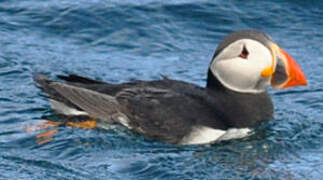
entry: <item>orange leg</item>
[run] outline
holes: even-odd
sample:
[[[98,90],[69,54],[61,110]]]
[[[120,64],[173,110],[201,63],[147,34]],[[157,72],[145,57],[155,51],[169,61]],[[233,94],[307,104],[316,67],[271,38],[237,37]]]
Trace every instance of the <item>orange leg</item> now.
[[[53,137],[47,137],[49,138],[37,139],[37,144],[40,145],[45,144],[52,141],[53,139]]]
[[[53,136],[58,133],[58,129],[56,127],[61,125],[64,123],[60,122],[57,122],[49,120],[44,121],[46,122],[41,122],[38,124],[31,126],[27,127],[26,130],[27,133],[32,133],[32,132],[45,130],[47,132],[40,134],[39,133],[36,137],[37,141],[37,144],[41,145],[49,142],[53,140],[54,139]],[[97,121],[93,120],[90,120],[92,119],[80,122],[67,121],[64,125],[74,127],[88,129],[92,129],[96,128],[97,124]]]
[[[42,134],[37,135],[36,138],[39,139],[48,137],[52,136],[57,133],[58,133],[58,130],[54,129],[55,130],[51,130],[46,132]]]
[[[53,140],[53,135],[59,132],[58,131],[57,129],[53,129],[55,130],[51,130],[46,132],[42,134],[40,134],[36,136],[37,140],[37,144],[39,144],[39,145],[47,143]]]
[[[62,124],[61,122],[58,122],[47,120],[44,122],[40,122],[39,124],[27,127],[26,126],[26,131],[27,133],[31,133],[37,131],[50,128],[53,127],[54,127],[58,126]]]
[[[40,134],[39,133],[36,137],[37,141],[37,144],[41,145],[49,142],[53,140],[53,136],[58,133],[58,130],[55,128],[63,123],[59,122],[58,122],[47,120],[43,121],[45,122],[39,122],[41,123],[31,126],[27,127],[26,130],[27,133],[31,133],[33,132],[45,130],[47,132]]]
[[[87,121],[78,122],[74,122],[70,121],[66,123],[68,127],[69,126],[80,128],[88,129],[92,129],[96,128],[97,124],[97,121],[93,120],[85,120]]]

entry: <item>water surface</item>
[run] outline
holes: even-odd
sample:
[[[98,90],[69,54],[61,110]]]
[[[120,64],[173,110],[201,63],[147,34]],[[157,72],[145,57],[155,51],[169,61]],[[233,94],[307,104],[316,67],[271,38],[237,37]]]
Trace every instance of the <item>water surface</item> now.
[[[174,1],[149,0],[133,1],[129,0],[117,1],[81,0],[77,1],[57,0],[48,1],[34,0],[26,1],[6,0],[0,2],[0,169],[0,179],[59,179],[213,179],[320,179],[323,174],[323,145],[322,141],[323,85],[322,73],[323,63],[323,25],[322,21],[323,5],[322,1],[308,1],[300,2],[284,0],[266,1],[228,1],[184,0]],[[226,34],[239,29],[256,29],[269,33],[275,41],[295,58],[303,69],[308,79],[308,86],[280,91],[269,90],[275,104],[275,119],[257,129],[257,133],[250,138],[203,146],[175,146],[150,141],[119,128],[87,130],[67,127],[59,127],[51,142],[38,145],[36,136],[44,131],[26,132],[26,127],[41,123],[44,115],[51,115],[48,102],[39,89],[35,85],[32,79],[33,72],[41,72],[53,78],[58,74],[74,73],[116,83],[125,82],[137,79],[151,80],[160,78],[160,74],[165,74],[171,78],[188,81],[204,86],[209,62],[217,45]]]

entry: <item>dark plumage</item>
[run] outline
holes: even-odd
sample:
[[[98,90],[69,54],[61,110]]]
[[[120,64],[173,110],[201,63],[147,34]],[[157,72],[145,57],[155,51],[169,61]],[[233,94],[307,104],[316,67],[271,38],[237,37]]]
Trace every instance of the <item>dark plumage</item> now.
[[[194,126],[205,126],[223,130],[231,128],[237,128],[252,127],[258,123],[268,120],[272,117],[273,106],[269,96],[266,92],[259,94],[253,94],[237,93],[224,88],[219,82],[214,79],[215,86],[211,88],[203,88],[196,85],[180,81],[172,80],[165,78],[161,80],[153,81],[137,81],[121,84],[111,84],[82,77],[76,75],[64,76],[58,77],[67,81],[67,85],[60,82],[52,81],[41,75],[39,75],[34,78],[42,87],[45,92],[48,93],[50,98],[57,100],[75,108],[84,110],[92,116],[108,123],[117,122],[119,121],[113,118],[121,114],[127,116],[130,121],[129,125],[131,129],[152,139],[172,143],[179,143],[183,137],[189,134]],[[98,99],[81,91],[85,89],[107,95],[110,97]],[[86,108],[74,101],[71,94],[75,94],[79,97],[83,97],[81,101],[88,101],[93,104],[86,105]],[[99,107],[104,113],[97,112]],[[111,97],[115,97],[115,99],[108,99]],[[75,90],[70,88],[75,86]],[[109,103],[106,101],[113,101]]]

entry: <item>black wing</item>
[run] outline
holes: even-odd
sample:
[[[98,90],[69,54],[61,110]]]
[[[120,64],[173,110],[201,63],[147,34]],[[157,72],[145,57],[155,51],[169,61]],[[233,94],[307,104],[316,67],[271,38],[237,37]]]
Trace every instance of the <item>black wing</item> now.
[[[210,104],[205,103],[204,90],[192,84],[170,80],[163,80],[163,82],[147,84],[143,86],[138,86],[124,89],[117,94],[116,98],[127,115],[130,120],[130,126],[132,126],[134,130],[153,139],[171,143],[177,143],[191,132],[192,128],[198,125],[212,126],[216,123],[218,128],[225,126],[215,120],[215,113]]]

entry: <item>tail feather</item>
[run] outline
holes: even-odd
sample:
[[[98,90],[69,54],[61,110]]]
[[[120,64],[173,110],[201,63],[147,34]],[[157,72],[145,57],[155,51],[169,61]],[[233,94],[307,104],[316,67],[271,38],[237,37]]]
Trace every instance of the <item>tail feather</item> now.
[[[37,74],[33,76],[34,81],[38,84],[38,87],[42,89],[48,96],[51,102],[51,104],[53,104],[52,101],[56,102],[60,102],[60,103],[65,105],[66,106],[76,110],[82,110],[67,99],[62,96],[58,91],[53,88],[52,83],[54,83],[56,82],[41,74]]]
[[[72,116],[88,116],[95,119],[99,119],[108,122],[118,122],[126,126],[129,118],[120,111],[120,105],[116,98],[113,96],[83,87],[78,86],[74,83],[64,83],[56,81],[51,80],[43,75],[35,75],[34,79],[40,86],[48,95],[53,108],[57,112],[61,114]]]
[[[57,77],[60,79],[64,80],[68,82],[74,82],[78,83],[91,84],[103,84],[103,82],[101,81],[96,80],[85,77],[80,76],[75,74],[72,74],[67,76],[63,75],[58,75]]]
[[[44,75],[40,74],[37,74],[33,76],[34,81],[37,83],[39,88],[40,88],[50,96],[54,96],[59,94],[49,85],[54,81],[50,79]]]

